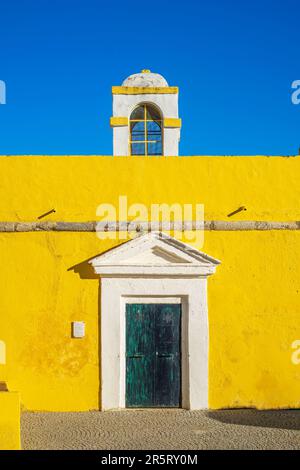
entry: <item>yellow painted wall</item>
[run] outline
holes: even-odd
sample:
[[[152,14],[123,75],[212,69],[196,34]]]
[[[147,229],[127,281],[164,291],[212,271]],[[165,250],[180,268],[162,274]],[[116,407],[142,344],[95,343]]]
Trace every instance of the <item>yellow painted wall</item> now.
[[[0,392],[0,450],[19,450],[21,445],[20,440],[20,402],[19,393],[15,392]]]
[[[102,250],[106,244],[97,239],[95,234],[65,233],[11,233],[0,235],[1,266],[0,275],[1,294],[0,301],[0,336],[6,343],[7,365],[0,365],[0,378],[7,381],[9,388],[21,391],[22,402],[26,409],[53,410],[76,410],[97,409],[99,405],[99,375],[98,340],[99,320],[98,315],[99,279],[79,267],[80,273],[75,273],[71,268]],[[86,322],[86,337],[82,339],[71,339],[71,321],[81,320]],[[80,276],[88,278],[82,280]]]
[[[102,202],[118,203],[118,195],[128,195],[129,203],[205,203],[205,219],[232,220],[300,220],[300,158],[261,157],[120,158],[88,157],[0,157],[0,220],[36,220],[39,215],[55,207],[56,213],[42,220],[84,221],[96,219],[96,206]],[[0,339],[6,342],[7,364],[0,366],[0,380],[6,380],[10,389],[21,391],[23,407],[33,410],[83,410],[99,408],[99,282],[84,262],[116,244],[113,240],[100,241],[94,233],[0,233],[0,287]],[[222,261],[215,275],[210,278],[208,290],[210,333],[210,349],[209,400],[211,408],[252,406],[261,408],[300,407],[300,367],[291,363],[291,343],[300,337],[299,315],[300,307],[300,233],[296,231],[279,231],[253,232],[205,232],[204,251]],[[71,323],[74,319],[86,321],[86,338],[71,339]],[[248,210],[228,219],[227,214],[243,204]]]
[[[215,256],[223,262],[208,282],[208,298],[210,337],[209,384],[209,403],[212,408],[231,407],[284,408],[300,408],[300,365],[294,365],[291,360],[292,353],[291,344],[300,337],[300,325],[299,321],[300,303],[300,232],[253,232],[210,232],[205,235],[205,251]]]
[[[46,220],[80,221],[95,220],[96,207],[103,202],[117,204],[119,195],[128,195],[129,203],[139,202],[149,205],[154,202],[204,203],[206,219],[228,220],[226,215],[242,205],[248,209],[234,216],[234,220],[300,220],[300,187],[299,183],[300,165],[300,157],[115,157],[87,156],[0,156],[0,220],[15,221],[28,221],[35,220],[42,214],[54,208],[57,212],[48,216]]]

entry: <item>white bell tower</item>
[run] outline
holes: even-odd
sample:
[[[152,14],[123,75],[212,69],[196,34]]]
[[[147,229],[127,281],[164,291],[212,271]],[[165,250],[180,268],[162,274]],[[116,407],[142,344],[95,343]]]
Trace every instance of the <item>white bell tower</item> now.
[[[178,116],[178,87],[169,87],[166,80],[160,75],[144,69],[141,73],[131,75],[119,86],[112,86],[113,102],[113,115],[109,121],[113,130],[113,156],[140,156],[144,155],[151,156],[159,155],[168,156],[178,156],[178,151],[180,136],[181,120]]]

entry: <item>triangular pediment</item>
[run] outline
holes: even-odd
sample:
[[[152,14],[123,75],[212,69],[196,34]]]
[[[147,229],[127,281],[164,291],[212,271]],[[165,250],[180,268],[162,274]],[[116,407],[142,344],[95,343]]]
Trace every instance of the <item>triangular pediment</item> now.
[[[184,243],[180,242],[174,238],[159,232],[151,232],[124,243],[95,258],[90,261],[96,272],[100,274],[123,274],[127,273],[136,274],[148,274],[159,275],[163,274],[182,275],[203,274],[210,274],[215,271],[216,266],[221,262],[197,250],[193,247]]]

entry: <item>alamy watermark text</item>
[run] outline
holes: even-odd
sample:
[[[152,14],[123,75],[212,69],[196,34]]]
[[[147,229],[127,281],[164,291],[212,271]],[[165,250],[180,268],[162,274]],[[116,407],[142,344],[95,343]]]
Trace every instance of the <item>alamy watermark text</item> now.
[[[300,80],[294,80],[291,86],[294,91],[292,92],[291,99],[293,104],[295,105],[299,105],[300,103]]]
[[[6,85],[4,81],[2,80],[0,80],[0,105],[2,105],[6,104]]]

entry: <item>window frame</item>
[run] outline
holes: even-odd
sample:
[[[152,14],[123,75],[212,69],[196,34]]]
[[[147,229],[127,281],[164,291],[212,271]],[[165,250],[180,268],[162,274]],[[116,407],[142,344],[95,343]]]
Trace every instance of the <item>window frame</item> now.
[[[144,102],[140,103],[133,108],[130,114],[129,121],[129,156],[164,156],[164,139],[163,122],[163,118],[162,113],[158,106],[152,103]],[[161,131],[161,140],[148,140],[148,122],[159,123]],[[135,122],[136,123],[144,123],[144,140],[139,141],[132,140],[132,135],[131,124]],[[148,154],[148,144],[153,144],[161,142],[161,153],[154,155]],[[132,154],[132,144],[144,144],[144,154]],[[152,107],[159,115],[161,119],[155,119],[157,120],[147,118],[147,110]],[[131,118],[134,112],[141,107],[143,108],[143,119],[133,119]]]

